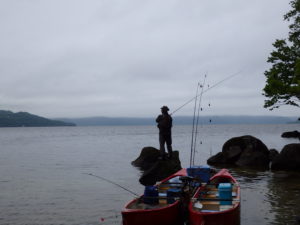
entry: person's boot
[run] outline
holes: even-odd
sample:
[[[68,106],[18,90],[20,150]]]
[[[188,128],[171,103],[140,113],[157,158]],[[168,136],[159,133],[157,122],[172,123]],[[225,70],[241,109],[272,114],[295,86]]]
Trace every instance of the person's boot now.
[[[167,159],[172,159],[172,152],[169,152],[167,157],[169,158]]]
[[[160,160],[166,160],[166,154],[164,154],[166,153],[162,154],[157,158]]]

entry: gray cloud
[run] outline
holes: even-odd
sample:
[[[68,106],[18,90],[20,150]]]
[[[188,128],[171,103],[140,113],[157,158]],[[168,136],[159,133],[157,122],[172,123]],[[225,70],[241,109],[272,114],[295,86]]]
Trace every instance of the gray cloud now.
[[[1,0],[0,5],[0,59],[1,87],[0,92],[1,108],[19,111],[26,111],[50,117],[73,116],[152,116],[157,114],[161,105],[166,104],[175,109],[195,95],[197,82],[202,81],[204,74],[208,74],[207,83],[212,85],[242,69],[241,74],[211,90],[204,95],[204,101],[210,101],[213,107],[203,113],[219,114],[282,115],[296,115],[296,110],[287,106],[273,112],[263,109],[264,98],[261,94],[265,81],[263,73],[269,66],[266,61],[276,38],[286,38],[288,31],[288,24],[283,21],[283,14],[289,10],[288,1],[256,0],[249,2],[235,0],[214,2],[210,1],[129,1],[91,0],[87,1],[77,0],[21,1]],[[188,115],[192,113],[193,103],[178,111],[178,115]]]

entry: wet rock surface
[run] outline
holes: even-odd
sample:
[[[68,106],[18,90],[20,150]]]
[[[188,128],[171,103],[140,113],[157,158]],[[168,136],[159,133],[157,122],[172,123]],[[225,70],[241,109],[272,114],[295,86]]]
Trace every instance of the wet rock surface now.
[[[300,139],[300,131],[299,133],[296,129],[295,131],[284,132],[281,136],[281,137],[286,138],[296,138]]]
[[[269,151],[266,145],[260,140],[250,135],[235,137],[228,140],[223,146],[222,151],[211,157],[207,161],[208,164],[213,165],[222,165],[226,164],[230,165],[262,168],[263,167],[269,167],[270,160],[269,155]]]
[[[153,147],[144,147],[141,151],[140,156],[132,162],[132,165],[139,168],[142,172],[142,174],[139,180],[142,185],[153,185],[158,181],[160,181],[165,178],[171,175],[181,169],[181,163],[179,157],[179,152],[177,151],[173,151],[173,154],[171,159],[167,159],[167,157],[165,160],[159,159],[160,154],[159,150]]]
[[[285,146],[284,147],[280,153],[276,156],[275,157],[271,165],[271,169],[274,170],[295,170],[300,171],[300,144],[296,143],[294,144],[289,144]]]
[[[276,156],[280,154],[279,153],[276,149],[270,149],[269,155],[270,161],[273,161]]]

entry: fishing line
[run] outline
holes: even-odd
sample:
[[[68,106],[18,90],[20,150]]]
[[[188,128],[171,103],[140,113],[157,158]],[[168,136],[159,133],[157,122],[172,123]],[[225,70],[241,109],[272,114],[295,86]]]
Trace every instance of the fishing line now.
[[[139,197],[139,195],[128,189],[108,179],[97,175],[95,175],[91,173],[82,173],[84,174],[95,177],[110,183],[115,185],[116,186],[117,186],[138,197]]]
[[[200,84],[199,83],[197,84],[196,97],[192,99],[195,99],[194,112],[193,118],[192,133],[191,146],[190,161],[190,168],[192,165],[193,150],[194,142],[194,137],[195,121],[196,109],[197,105],[198,93]]]
[[[239,75],[242,71],[240,71],[227,77],[213,85],[214,86],[209,87],[205,90],[202,92],[204,93],[219,85],[229,79],[230,79],[235,76]],[[172,115],[179,110],[191,102],[197,97],[199,96],[196,96],[194,97],[193,98],[189,100],[185,103],[172,112],[170,115]]]
[[[197,137],[198,131],[199,119],[201,107],[202,98],[205,85],[207,74],[206,76],[205,74],[204,79],[202,86],[199,87],[201,87],[201,91],[199,99],[198,107],[197,118],[196,125],[195,136],[194,147],[193,152],[192,163],[194,166],[195,155],[196,149]]]

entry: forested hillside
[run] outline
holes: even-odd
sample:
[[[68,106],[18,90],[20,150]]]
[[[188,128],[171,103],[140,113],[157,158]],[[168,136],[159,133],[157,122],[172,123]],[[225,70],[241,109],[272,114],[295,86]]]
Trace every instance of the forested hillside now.
[[[55,126],[75,126],[75,124],[73,123],[60,121],[58,120],[52,120],[42,117],[25,112],[20,112],[14,113],[10,111],[0,110],[0,127],[34,127]]]

